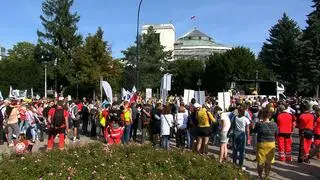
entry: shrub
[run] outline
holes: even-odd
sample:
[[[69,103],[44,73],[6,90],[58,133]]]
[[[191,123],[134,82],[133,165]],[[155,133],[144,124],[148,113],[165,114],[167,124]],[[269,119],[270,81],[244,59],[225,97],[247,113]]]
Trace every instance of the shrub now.
[[[125,147],[121,146],[105,146],[99,143],[92,143],[83,147],[73,148],[63,151],[55,150],[48,153],[38,153],[23,156],[13,155],[4,158],[0,165],[0,179],[34,179],[38,178],[49,179],[67,179],[67,177],[79,179],[229,179],[249,179],[248,175],[240,171],[231,164],[219,164],[212,156],[203,156],[188,152],[177,150],[167,151],[156,149],[150,146],[136,146],[134,145]]]

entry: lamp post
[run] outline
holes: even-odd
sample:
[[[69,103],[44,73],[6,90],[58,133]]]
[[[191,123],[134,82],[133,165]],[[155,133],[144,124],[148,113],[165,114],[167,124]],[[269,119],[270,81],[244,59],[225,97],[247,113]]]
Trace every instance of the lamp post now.
[[[197,83],[198,89],[198,99],[199,97],[198,102],[199,100],[198,104],[199,102],[200,104],[200,98],[201,100],[200,95],[200,88],[202,84],[200,76]]]
[[[44,89],[45,89],[44,97],[47,98],[47,61],[44,61],[45,71],[45,76],[44,74],[45,78],[45,84],[44,87],[45,85]]]
[[[136,39],[137,46],[136,53],[136,77],[137,75],[136,80],[137,89],[138,91],[140,87],[139,86],[139,52],[140,54],[139,48],[140,44],[139,40],[140,40],[139,36],[139,32],[140,18],[140,11],[143,0],[140,0],[140,2],[138,8],[137,20]]]

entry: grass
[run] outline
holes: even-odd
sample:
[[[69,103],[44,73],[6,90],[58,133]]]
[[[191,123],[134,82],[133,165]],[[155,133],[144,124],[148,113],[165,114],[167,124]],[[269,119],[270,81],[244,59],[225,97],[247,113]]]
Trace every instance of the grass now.
[[[68,149],[64,151],[55,150],[48,153],[38,153],[30,155],[20,156],[16,155],[6,156],[0,164],[0,179],[37,179],[41,178],[46,179],[68,179],[68,177],[75,179],[159,179],[229,179],[249,179],[249,176],[241,171],[231,164],[219,164],[213,157],[197,155],[191,152],[186,152],[179,150],[175,150],[167,151],[156,149],[150,146],[138,146],[134,145],[126,147],[118,146],[107,147],[99,143],[94,143],[81,147]]]

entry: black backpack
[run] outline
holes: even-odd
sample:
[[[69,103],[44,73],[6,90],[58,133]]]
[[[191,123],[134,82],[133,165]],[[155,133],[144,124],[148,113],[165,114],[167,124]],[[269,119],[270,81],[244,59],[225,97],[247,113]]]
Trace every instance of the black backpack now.
[[[56,109],[54,115],[53,119],[53,123],[52,123],[54,128],[61,128],[61,127],[64,123],[65,120],[64,115],[64,109]]]

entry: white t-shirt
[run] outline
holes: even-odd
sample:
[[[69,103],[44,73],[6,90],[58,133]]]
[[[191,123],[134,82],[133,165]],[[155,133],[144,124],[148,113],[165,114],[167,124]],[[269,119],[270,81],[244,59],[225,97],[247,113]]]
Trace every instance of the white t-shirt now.
[[[231,122],[229,117],[230,117],[231,112],[225,112],[221,114],[222,128],[222,132],[226,132],[229,131],[229,130],[231,126]]]
[[[171,114],[167,114],[165,115],[161,115],[161,136],[164,135],[170,135],[170,127],[172,127],[173,117],[173,115]]]
[[[237,131],[245,132],[246,130],[246,126],[249,125],[250,125],[250,120],[246,117],[245,116],[239,117],[237,116],[235,119],[235,126]]]
[[[188,113],[187,111],[184,113],[178,113],[177,116],[178,129],[183,129],[187,128],[188,117]]]

